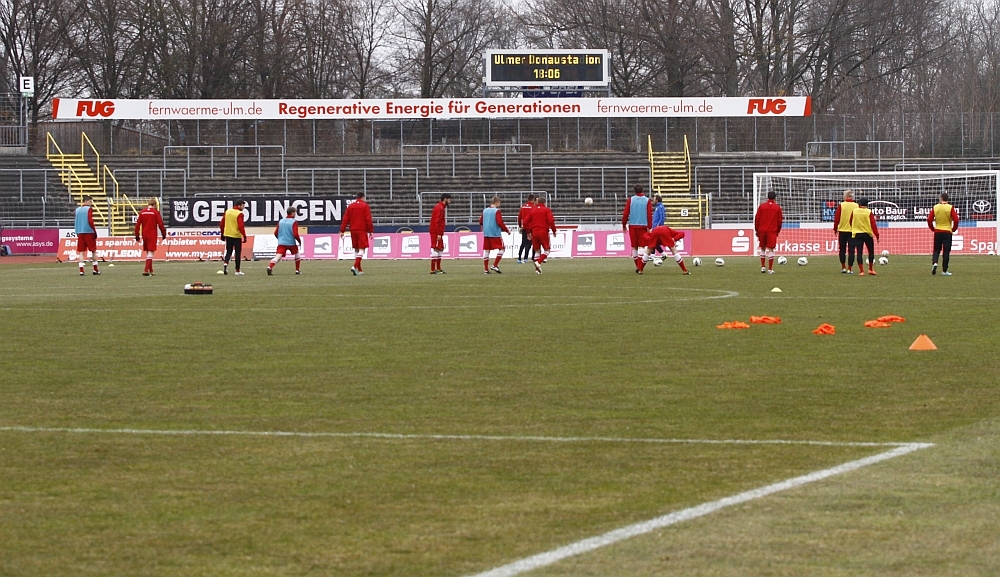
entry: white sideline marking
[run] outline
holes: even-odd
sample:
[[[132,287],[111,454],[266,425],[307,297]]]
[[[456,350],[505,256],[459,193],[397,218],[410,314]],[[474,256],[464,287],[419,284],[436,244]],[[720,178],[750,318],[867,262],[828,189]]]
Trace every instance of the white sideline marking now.
[[[548,436],[482,435],[436,434],[407,434],[364,432],[311,432],[277,431],[207,430],[171,430],[123,428],[110,429],[92,428],[5,426],[1,426],[0,432],[32,432],[55,433],[151,435],[174,436],[239,436],[272,437],[337,438],[363,438],[409,440],[511,441],[520,442],[581,443],[595,442],[608,443],[685,444],[732,445],[803,445],[841,447],[910,447],[915,443],[794,440],[776,439],[771,440],[737,439],[690,439],[656,438],[602,437],[597,436],[583,437]]]
[[[561,560],[603,547],[665,527],[710,514],[721,509],[761,498],[855,470],[932,446],[928,443],[908,443],[886,452],[786,480],[721,499],[671,513],[646,521],[620,528],[598,536],[589,538],[477,574],[471,577],[513,577],[532,570],[553,564]]]

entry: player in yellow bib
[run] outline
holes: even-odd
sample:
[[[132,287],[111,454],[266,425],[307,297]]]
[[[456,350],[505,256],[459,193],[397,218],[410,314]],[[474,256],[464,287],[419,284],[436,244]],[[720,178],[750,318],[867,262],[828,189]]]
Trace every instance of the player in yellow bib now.
[[[244,275],[241,271],[242,244],[248,242],[244,224],[244,215],[242,211],[245,204],[244,200],[237,200],[230,209],[226,210],[219,224],[222,237],[226,244],[226,250],[223,262],[223,274],[228,275],[228,265],[234,252],[236,257],[235,274],[240,276]]]
[[[879,233],[875,217],[868,207],[868,198],[859,198],[858,207],[854,209],[849,221],[851,226],[854,248],[849,258],[848,271],[853,270],[854,253],[856,251],[860,277],[865,275],[863,260],[863,249],[867,247],[868,251],[869,274],[874,276],[874,240],[879,240]]]
[[[943,253],[942,266],[942,276],[952,276],[948,270],[952,243],[952,234],[957,231],[959,220],[958,213],[949,202],[949,197],[948,193],[941,193],[940,202],[934,206],[927,219],[928,225],[934,234],[932,265],[931,275],[937,273],[939,256]]]
[[[851,217],[858,204],[854,202],[853,190],[846,190],[843,196],[843,200],[837,207],[834,217],[833,231],[838,238],[839,250],[839,256],[842,267],[842,274],[848,274],[854,272],[846,267],[847,252],[852,252],[852,263],[853,261],[853,238],[851,222]]]

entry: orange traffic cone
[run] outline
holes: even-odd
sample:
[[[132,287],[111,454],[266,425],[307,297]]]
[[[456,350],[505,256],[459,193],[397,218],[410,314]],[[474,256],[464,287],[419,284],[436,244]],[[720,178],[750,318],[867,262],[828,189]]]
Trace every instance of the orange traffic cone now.
[[[908,350],[915,350],[919,351],[928,350],[937,350],[936,345],[931,341],[927,335],[921,333],[917,338],[911,345]]]

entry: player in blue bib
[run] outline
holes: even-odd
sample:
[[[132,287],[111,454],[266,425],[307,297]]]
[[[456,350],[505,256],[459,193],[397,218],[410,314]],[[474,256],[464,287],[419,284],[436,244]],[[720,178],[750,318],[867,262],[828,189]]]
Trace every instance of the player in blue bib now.
[[[637,274],[641,271],[640,265],[639,250],[645,236],[649,232],[653,214],[653,207],[649,198],[645,196],[644,190],[641,185],[635,185],[634,190],[635,194],[628,199],[623,210],[622,224],[623,230],[628,236],[631,246],[631,255],[635,265]]]
[[[501,233],[509,233],[509,230],[505,224],[500,210],[501,200],[498,196],[493,196],[490,206],[485,209],[480,219],[484,237],[483,254],[484,270],[486,275],[492,272],[502,274],[499,265],[505,249]],[[494,263],[490,267],[490,253],[494,250],[498,251]]]
[[[289,207],[286,212],[287,216],[279,221],[274,233],[277,239],[278,245],[275,256],[270,262],[267,268],[267,273],[269,276],[273,275],[273,267],[289,252],[294,255],[295,267],[295,275],[301,274],[300,268],[301,256],[299,248],[301,245],[301,240],[298,229],[296,217],[296,209],[293,207]]]

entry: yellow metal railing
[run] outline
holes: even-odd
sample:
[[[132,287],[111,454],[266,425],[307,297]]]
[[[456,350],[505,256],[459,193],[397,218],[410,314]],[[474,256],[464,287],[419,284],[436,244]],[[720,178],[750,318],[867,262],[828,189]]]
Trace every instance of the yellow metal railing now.
[[[114,195],[109,195],[109,201],[112,217],[111,224],[113,236],[129,236],[132,230],[129,221],[130,214],[137,216],[141,209],[141,202],[137,203],[138,199],[134,200],[127,195],[120,193],[120,188],[116,177],[106,164],[102,172],[103,186],[107,192],[110,180]]]
[[[91,151],[92,151],[95,157],[95,168],[94,172],[97,176],[101,174],[101,168],[100,155],[96,148],[85,132],[81,131],[81,157],[85,162],[86,158],[86,147],[88,144]]]
[[[655,182],[655,165],[653,153],[653,148],[652,144],[651,135],[647,135],[647,143],[648,159],[650,167],[650,183]]]
[[[692,182],[691,165],[692,165],[688,143],[687,135],[685,133],[684,138],[684,159],[685,165],[687,169],[687,182],[689,188]]]
[[[690,151],[687,136],[684,134],[683,159],[686,171],[686,182],[690,188],[692,180],[692,167]],[[651,135],[647,135],[647,154],[650,167],[650,182],[656,182],[656,165],[652,142]]]
[[[73,202],[82,202],[82,198],[87,194],[86,183],[79,173],[69,161],[74,160],[84,161],[85,144],[90,144],[99,164],[99,155],[92,143],[85,133],[81,133],[81,151],[80,155],[64,153],[52,135],[47,131],[46,136],[46,157],[52,165],[60,171],[60,179],[66,186]],[[108,216],[110,207],[106,209],[96,202],[93,206],[96,221],[109,222]],[[101,185],[101,176],[95,176],[96,184]],[[106,178],[102,187],[107,198]],[[116,193],[117,191],[117,181],[114,179]],[[111,174],[113,180],[115,175]],[[105,203],[109,200],[105,198]]]

